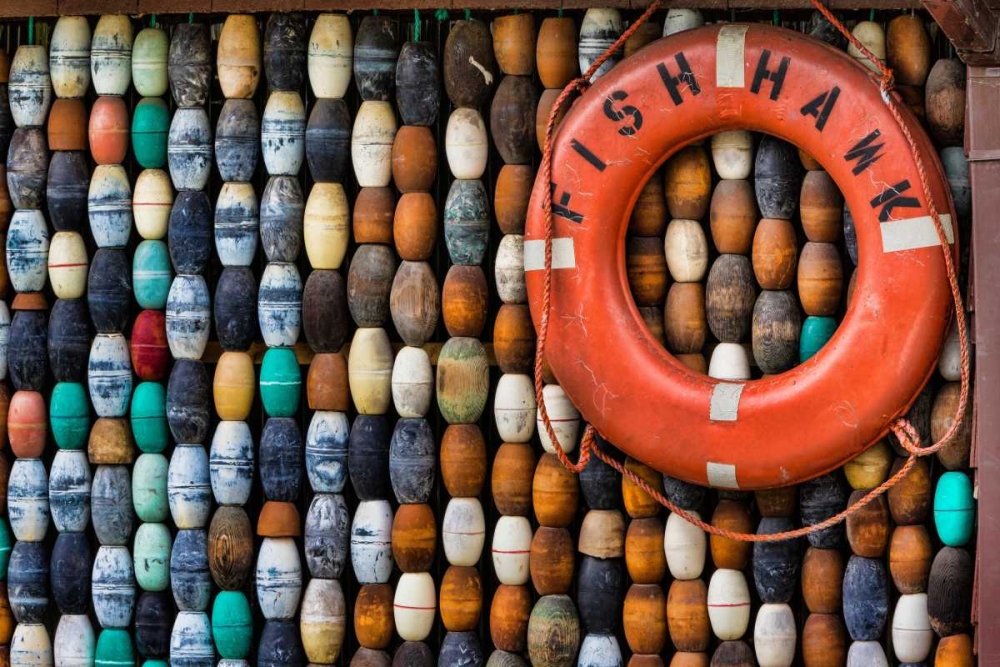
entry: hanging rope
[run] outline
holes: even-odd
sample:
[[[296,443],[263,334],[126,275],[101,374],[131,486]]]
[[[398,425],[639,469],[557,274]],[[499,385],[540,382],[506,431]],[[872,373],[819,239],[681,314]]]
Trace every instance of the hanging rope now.
[[[34,45],[34,22],[35,20],[33,16],[29,16],[28,23],[28,35],[27,37],[28,45]]]
[[[152,13],[150,17],[150,26],[153,28],[157,27],[156,26],[156,14]]]
[[[439,22],[444,22],[449,20],[449,11],[444,8],[440,8],[435,11],[435,19]]]
[[[469,9],[465,9],[464,12],[464,18],[466,21],[471,20],[471,10]]]
[[[926,447],[921,447],[919,433],[905,417],[895,420],[889,427],[909,456],[899,471],[840,512],[818,523],[789,531],[765,535],[736,532],[714,526],[670,501],[666,496],[595,444],[596,430],[588,423],[582,438],[577,462],[573,462],[560,445],[544,402],[542,373],[551,307],[552,277],[553,197],[551,188],[543,188],[543,207],[545,235],[542,312],[538,334],[534,368],[534,381],[538,414],[562,465],[578,475],[586,467],[593,455],[614,469],[672,512],[709,534],[744,542],[775,542],[798,538],[820,531],[840,523],[892,488],[908,474],[919,457],[930,456],[948,445],[961,428],[968,406],[970,371],[970,352],[963,303],[951,249],[941,217],[934,204],[925,165],[918,146],[890,93],[894,84],[893,72],[849,31],[820,0],[809,1],[881,74],[879,84],[881,96],[907,140],[920,178],[923,194],[941,246],[955,313],[955,324],[959,335],[961,371],[960,398],[952,424],[940,440]],[[543,183],[551,182],[554,146],[553,137],[560,112],[574,94],[588,89],[591,78],[610,57],[621,49],[628,39],[659,10],[664,0],[653,0],[641,16],[578,77],[567,84],[554,103],[547,122],[543,154],[539,177]]]
[[[419,10],[415,8],[414,13],[413,42],[420,42],[421,30],[421,23]]]

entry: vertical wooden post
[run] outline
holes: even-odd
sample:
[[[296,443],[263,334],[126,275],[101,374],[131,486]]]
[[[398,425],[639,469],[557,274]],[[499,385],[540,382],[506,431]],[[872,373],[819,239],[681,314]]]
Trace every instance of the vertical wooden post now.
[[[978,515],[978,552],[987,556],[978,560],[976,607],[972,612],[978,621],[976,636],[980,665],[1000,662],[1000,598],[995,594],[1000,588],[1000,559],[992,557],[1000,547],[1000,484],[995,483],[1000,477],[1000,303],[990,286],[1000,281],[1000,226],[995,214],[1000,208],[1000,116],[995,112],[1000,104],[1000,67],[969,67],[967,77],[967,147],[969,153],[973,203],[973,218],[970,268],[973,284],[969,297],[974,315],[972,333],[975,345],[973,434],[977,456],[972,465],[977,467]]]

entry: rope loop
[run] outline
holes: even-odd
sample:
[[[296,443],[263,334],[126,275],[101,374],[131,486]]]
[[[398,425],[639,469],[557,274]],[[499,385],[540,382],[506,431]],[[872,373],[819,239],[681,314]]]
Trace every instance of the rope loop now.
[[[924,197],[941,246],[955,313],[955,324],[959,336],[961,372],[960,395],[952,425],[938,442],[922,448],[919,433],[904,416],[893,421],[889,428],[909,455],[897,472],[845,509],[820,522],[785,532],[763,535],[735,532],[706,523],[693,513],[679,507],[638,475],[595,444],[598,433],[590,423],[585,428],[576,463],[571,459],[560,444],[548,414],[544,399],[543,371],[551,307],[552,279],[553,197],[551,188],[544,189],[542,201],[545,237],[542,306],[534,364],[534,379],[537,410],[556,455],[563,466],[579,475],[586,467],[593,455],[643,490],[659,503],[706,533],[742,542],[776,542],[799,538],[834,526],[860,510],[900,482],[910,471],[920,457],[930,456],[950,444],[961,428],[968,408],[971,356],[963,303],[953,254],[941,217],[934,204],[925,165],[917,143],[908,128],[891,93],[894,87],[894,73],[853,35],[821,0],[809,0],[815,9],[857,49],[879,74],[878,84],[881,96],[906,138],[919,174]],[[589,88],[593,76],[605,62],[620,50],[628,39],[659,10],[664,0],[653,0],[641,16],[578,77],[568,83],[553,104],[547,123],[539,177],[543,183],[551,182],[554,146],[553,135],[561,111],[573,95]],[[438,21],[442,12],[447,16],[447,10],[437,10]]]

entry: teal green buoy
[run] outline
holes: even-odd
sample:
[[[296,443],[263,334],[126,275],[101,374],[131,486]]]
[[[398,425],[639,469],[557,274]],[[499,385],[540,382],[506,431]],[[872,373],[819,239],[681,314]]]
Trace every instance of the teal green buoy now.
[[[144,240],[136,248],[133,258],[132,278],[133,282],[133,291],[137,302],[143,309],[161,310],[165,308],[173,276],[172,268],[167,244],[160,240]]]
[[[135,665],[135,660],[131,638],[128,630],[122,629],[108,629],[102,630],[98,638],[95,653],[95,667],[126,667]]]
[[[146,591],[165,591],[169,586],[169,568],[172,539],[170,531],[164,523],[147,523],[140,525],[135,535],[133,553],[134,572],[138,586]]]
[[[249,657],[253,634],[253,627],[251,611],[246,595],[239,591],[222,591],[217,595],[213,604],[211,619],[212,633],[216,648],[220,656],[224,659],[240,660]]]
[[[137,517],[144,522],[154,523],[166,521],[169,514],[168,493],[168,481],[169,463],[166,457],[159,453],[144,453],[139,456],[134,465],[132,475],[132,502]]]
[[[952,547],[960,547],[966,545],[972,537],[975,520],[975,503],[972,482],[967,474],[957,471],[945,472],[939,479],[935,491],[933,510],[935,526],[939,537],[944,545]]]
[[[166,416],[166,391],[163,384],[155,382],[142,382],[135,389],[131,403],[130,416],[133,433],[136,443],[140,450],[144,452],[157,453],[164,451],[168,444],[169,438],[169,431]]]
[[[60,449],[78,450],[83,449],[87,444],[90,428],[90,409],[87,389],[81,383],[69,382],[60,382],[55,385],[51,395],[49,413],[53,437]]]
[[[260,375],[260,393],[264,409],[270,417],[292,417],[296,415],[299,406],[301,387],[301,374],[294,350],[290,348],[271,348],[266,351],[263,360]]]
[[[145,661],[142,665],[142,667],[169,667],[169,663],[165,660],[150,659]]]
[[[802,326],[799,351],[800,363],[805,362],[817,353],[829,340],[837,329],[838,323],[834,317],[824,317],[810,316],[805,319]]]
[[[8,565],[14,542],[13,537],[8,522],[6,518],[0,518],[0,581],[6,581],[7,575]]]
[[[132,146],[135,157],[140,166],[147,169],[156,169],[163,168],[167,162],[167,142],[170,123],[170,112],[163,99],[156,97],[142,99],[136,106],[133,115],[131,132]]]

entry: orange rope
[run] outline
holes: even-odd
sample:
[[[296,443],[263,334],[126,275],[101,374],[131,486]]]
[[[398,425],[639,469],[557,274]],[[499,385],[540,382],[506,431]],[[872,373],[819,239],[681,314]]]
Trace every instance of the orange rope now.
[[[537,408],[547,434],[562,465],[578,474],[588,465],[592,454],[630,480],[662,505],[709,534],[744,542],[775,542],[798,538],[826,529],[843,521],[889,490],[907,475],[919,457],[931,455],[948,445],[960,429],[967,409],[970,375],[970,352],[963,304],[951,249],[941,218],[934,204],[926,170],[919,148],[904,120],[891,93],[894,84],[893,71],[884,64],[842,24],[820,0],[810,0],[813,5],[881,74],[879,85],[882,98],[906,138],[916,165],[925,199],[942,248],[960,342],[961,377],[959,402],[952,425],[938,442],[922,449],[919,434],[905,417],[894,420],[890,427],[901,445],[909,454],[905,464],[894,474],[859,500],[838,513],[818,523],[785,532],[763,535],[736,532],[714,526],[671,502],[664,494],[595,445],[596,430],[588,424],[583,435],[578,460],[575,464],[562,448],[548,415],[544,399],[542,374],[551,307],[553,221],[551,188],[545,188],[542,203],[545,227],[544,272],[542,308],[534,366],[534,379]],[[559,113],[573,94],[587,89],[594,74],[660,7],[664,0],[654,0],[641,16],[604,52],[594,61],[585,73],[570,82],[555,100],[547,123],[540,177],[543,183],[551,182],[554,131]]]

